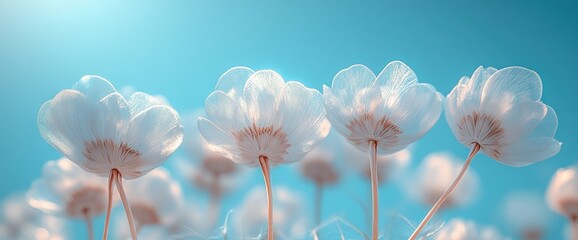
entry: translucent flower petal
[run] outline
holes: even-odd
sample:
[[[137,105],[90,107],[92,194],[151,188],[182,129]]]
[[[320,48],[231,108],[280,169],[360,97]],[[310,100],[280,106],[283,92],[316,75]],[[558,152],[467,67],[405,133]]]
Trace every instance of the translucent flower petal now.
[[[329,132],[331,126],[325,117],[325,109],[322,96],[317,90],[310,89],[297,82],[288,82],[282,92],[282,97],[279,109],[284,117],[282,126],[288,137],[288,141],[293,143],[288,151],[289,153],[284,160],[291,161],[301,160],[304,153],[309,152],[314,146],[318,142],[326,137]],[[304,125],[310,128],[303,128]],[[298,156],[293,157],[294,153]]]
[[[234,99],[238,99],[242,95],[245,84],[249,77],[255,73],[252,69],[245,67],[240,66],[236,67],[230,69],[221,76],[218,81],[214,90],[218,90],[222,91]]]
[[[527,101],[539,101],[542,93],[542,83],[538,74],[531,70],[520,67],[508,67],[499,70],[492,75],[487,81],[484,86],[483,91],[481,96],[482,108],[491,112],[495,112],[499,113],[505,110],[512,104]]]
[[[555,155],[560,151],[561,143],[550,137],[536,137],[534,138],[530,138],[504,147],[500,157],[496,160],[510,166],[521,167],[534,163],[545,160]]]
[[[103,98],[116,91],[112,84],[107,80],[99,76],[93,75],[86,75],[81,78],[72,88],[80,92],[85,96],[92,102],[98,102]]]
[[[400,61],[394,61],[387,64],[382,71],[377,77],[373,86],[378,87],[379,86],[382,90],[382,96],[384,101],[389,103],[388,106],[392,106],[391,103],[397,102],[397,98],[412,86],[418,83],[417,77],[411,68],[402,62]]]
[[[332,124],[332,127],[339,132],[342,136],[346,136],[349,134],[349,130],[346,128],[346,124],[348,124],[354,118],[350,117],[355,113],[352,111],[348,111],[343,107],[341,102],[338,97],[334,95],[332,89],[324,85],[323,88],[323,96],[326,108],[327,113],[327,117]]]
[[[502,127],[506,132],[503,140],[507,145],[521,140],[533,131],[542,120],[546,114],[548,109],[542,102],[522,102],[514,105],[502,115]]]
[[[244,120],[246,118],[241,110],[239,103],[224,92],[217,90],[210,94],[205,101],[205,109],[209,118],[217,125],[222,127],[225,131],[229,132],[237,131],[248,125]]]
[[[238,163],[243,163],[242,159],[233,157],[238,153],[235,149],[235,143],[232,136],[230,134],[226,133],[218,127],[211,121],[205,118],[200,117],[198,120],[198,127],[200,132],[207,141],[217,150],[229,158]]]
[[[151,107],[161,105],[166,105],[166,103],[161,99],[157,97],[149,95],[145,93],[141,92],[136,92],[129,96],[130,97],[128,101],[128,103],[130,107],[130,112],[132,116],[135,116],[139,114],[143,111]]]
[[[558,120],[557,116],[555,112],[551,107],[546,105],[547,111],[544,117],[540,122],[534,129],[530,134],[529,137],[554,137],[556,131],[558,126]]]
[[[370,88],[374,82],[376,78],[374,74],[370,69],[365,66],[360,64],[357,64],[342,70],[337,73],[333,79],[331,88],[333,92],[338,98],[342,100],[345,106],[351,106],[355,97],[357,92],[362,89],[366,88]]]
[[[247,114],[248,118],[254,123],[261,127],[270,125],[279,126],[280,122],[280,116],[276,113],[279,108],[280,93],[281,93],[284,87],[285,83],[282,77],[276,72],[269,70],[261,70],[263,71],[258,71],[249,78],[246,83],[243,91]]]
[[[141,154],[141,159],[145,162],[137,163],[129,163],[139,165],[135,168],[127,171],[145,173],[159,166],[171,154],[179,147],[183,139],[182,128],[180,122],[178,113],[173,109],[167,106],[154,106],[134,117],[130,121],[126,143]],[[129,179],[132,177],[125,174],[122,176]]]
[[[95,125],[93,128],[94,134],[96,139],[109,139],[117,142],[121,142],[126,134],[128,124],[131,116],[128,104],[122,96],[118,93],[114,92],[102,99],[96,106],[96,116]]]

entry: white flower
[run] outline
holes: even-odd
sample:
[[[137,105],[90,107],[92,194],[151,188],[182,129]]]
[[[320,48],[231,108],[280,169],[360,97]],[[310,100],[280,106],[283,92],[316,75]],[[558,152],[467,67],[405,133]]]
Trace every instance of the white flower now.
[[[38,127],[43,138],[79,166],[89,172],[108,177],[113,169],[118,170],[124,179],[133,179],[143,175],[160,165],[171,153],[177,149],[182,140],[182,129],[177,112],[170,107],[162,103],[156,98],[143,93],[135,93],[126,101],[107,80],[97,76],[84,76],[73,88],[62,91],[51,100],[43,104],[38,115]]]
[[[519,235],[525,239],[541,239],[547,229],[550,218],[550,214],[546,206],[546,203],[543,194],[533,193],[535,192],[517,191],[509,194],[504,201],[503,212],[504,219]]]
[[[395,153],[419,139],[435,124],[441,113],[443,96],[434,89],[430,84],[418,83],[416,75],[408,66],[401,62],[395,61],[388,64],[377,77],[364,65],[354,65],[337,73],[333,80],[331,88],[324,86],[323,91],[327,112],[327,116],[334,128],[350,142],[360,150],[367,151],[370,141],[376,141],[379,151],[383,154]]]
[[[41,240],[63,240],[68,239],[64,223],[61,219],[46,215],[41,211],[30,206],[26,200],[24,194],[13,194],[2,201],[2,213],[0,217],[0,239],[21,240],[28,240],[32,239]]]
[[[578,221],[578,166],[573,166],[568,168],[562,168],[557,171],[553,177],[548,188],[546,196],[548,204],[554,211],[571,219]]]
[[[34,182],[31,188],[26,195],[28,203],[33,207],[39,209],[48,214],[55,216],[62,216],[74,218],[93,218],[105,212],[107,205],[107,196],[106,179],[91,173],[86,172],[66,158],[62,158],[55,161],[50,161],[44,164],[42,178]]]
[[[430,205],[434,205],[441,195],[446,191],[448,186],[453,182],[455,177],[459,174],[464,161],[459,161],[456,157],[448,153],[440,152],[430,154],[424,159],[416,173],[414,182],[410,183],[407,189],[411,195],[418,198],[422,202]],[[460,183],[448,197],[442,206],[449,207],[461,206],[470,203],[476,196],[479,186],[479,180],[477,174],[471,168],[464,176]]]
[[[448,95],[446,101],[446,118],[456,138],[464,145],[473,147],[477,144],[486,155],[504,164],[512,166],[524,166],[550,158],[559,152],[561,143],[553,138],[556,131],[558,121],[554,110],[540,101],[542,93],[542,81],[536,72],[522,67],[509,67],[499,70],[488,68],[479,67],[470,78],[464,76]]]
[[[325,111],[321,94],[316,90],[307,88],[300,83],[291,81],[285,83],[282,77],[275,72],[270,70],[255,71],[244,67],[237,67],[231,69],[222,75],[217,84],[214,92],[208,96],[205,102],[205,108],[209,118],[199,118],[198,123],[200,132],[210,144],[236,162],[253,166],[258,166],[260,156],[267,158],[272,165],[298,161],[329,133],[330,123],[325,118]]]
[[[498,240],[507,239],[494,227],[482,227],[478,226],[472,221],[465,220],[459,219],[452,219],[440,230],[435,239],[442,240],[474,240],[472,239],[481,240]]]
[[[184,202],[182,190],[178,182],[175,181],[165,169],[161,167],[153,170],[139,179],[132,180],[125,183],[127,195],[132,196],[129,200],[135,222],[136,228],[139,230],[148,225],[167,227],[169,230],[174,229],[180,229],[179,225]],[[124,239],[129,233],[126,224],[126,220],[117,221],[117,239]]]

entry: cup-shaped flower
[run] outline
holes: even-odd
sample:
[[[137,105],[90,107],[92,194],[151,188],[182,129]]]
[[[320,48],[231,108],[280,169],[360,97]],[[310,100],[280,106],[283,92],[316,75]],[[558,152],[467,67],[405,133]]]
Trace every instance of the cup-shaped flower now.
[[[214,148],[236,162],[250,166],[261,166],[267,191],[269,218],[268,236],[269,240],[273,240],[273,208],[272,193],[270,181],[270,166],[298,161],[329,133],[330,123],[325,117],[325,110],[321,94],[316,90],[307,88],[300,83],[292,81],[287,82],[276,72],[269,70],[254,71],[245,67],[235,67],[224,73],[220,78],[213,93],[208,96],[205,102],[205,108],[208,118],[199,118],[198,125],[200,132]]]
[[[205,108],[208,118],[199,118],[198,124],[200,131],[208,142],[235,162],[258,167],[260,157],[265,157],[273,165],[298,161],[329,133],[330,125],[326,119],[322,96],[317,90],[310,89],[298,82],[291,81],[287,82],[276,72],[269,70],[254,71],[244,67],[235,67],[224,73],[220,78],[213,93],[208,96],[205,102]]]
[[[490,157],[504,164],[512,166],[524,166],[550,158],[559,152],[561,143],[553,138],[556,131],[558,122],[556,114],[553,109],[540,101],[542,93],[542,80],[536,72],[522,67],[509,67],[498,70],[494,68],[486,68],[479,66],[470,78],[462,77],[456,87],[448,94],[445,105],[446,109],[446,118],[454,134],[461,144],[472,147],[479,145],[481,151]]]
[[[107,196],[106,179],[91,173],[85,171],[66,158],[62,158],[58,160],[48,162],[44,165],[41,178],[33,183],[31,189],[26,193],[27,202],[33,207],[53,216],[84,219],[86,222],[89,239],[93,238],[93,232],[92,219],[97,216],[105,212],[107,205]]]
[[[64,154],[69,159],[85,170],[103,176],[108,177],[114,168],[126,179],[133,179],[143,175],[161,164],[171,153],[177,149],[182,140],[182,129],[177,111],[162,103],[159,99],[140,92],[134,93],[127,101],[106,79],[96,76],[85,76],[70,89],[63,90],[52,99],[43,104],[38,115],[38,124],[42,137],[53,146]]]
[[[443,97],[431,84],[419,83],[413,70],[400,61],[395,61],[388,64],[377,77],[365,65],[354,65],[337,73],[333,80],[331,88],[324,85],[323,91],[327,112],[327,116],[335,130],[336,130],[355,146],[361,150],[367,151],[370,141],[375,141],[381,154],[394,153],[404,148],[422,137],[435,123],[441,114]]]
[[[521,191],[517,191],[512,193],[511,193],[506,197],[502,207],[503,219],[522,239],[531,240],[536,240],[543,239],[546,230],[551,217],[544,198],[543,194],[533,192]]]
[[[418,169],[413,181],[406,188],[410,194],[415,197],[422,203],[430,205],[434,205],[459,173],[463,163],[450,153],[440,152],[430,154],[424,159]],[[475,171],[467,171],[460,183],[447,198],[442,207],[446,208],[462,206],[467,204],[474,200],[477,194],[479,187],[479,180]]]
[[[551,181],[546,194],[548,204],[554,211],[571,219],[578,221],[578,166],[574,166],[567,168],[561,168],[556,172]]]
[[[416,75],[408,66],[397,60],[386,65],[377,78],[372,71],[363,65],[354,65],[337,73],[333,80],[331,88],[324,85],[323,92],[328,118],[336,130],[358,149],[368,151],[371,174],[373,211],[372,232],[372,239],[377,240],[378,236],[378,194],[377,153],[388,154],[394,153],[406,147],[419,139],[428,132],[438,119],[441,113],[443,96],[431,85],[418,82]]]
[[[38,127],[43,138],[62,153],[66,157],[88,172],[95,173],[102,176],[109,177],[108,192],[109,192],[107,214],[105,221],[104,236],[106,240],[112,197],[113,181],[118,188],[131,228],[132,239],[138,238],[132,222],[132,217],[123,188],[122,179],[132,179],[140,177],[163,163],[165,159],[177,149],[182,141],[182,128],[177,112],[157,98],[138,92],[131,95],[128,101],[105,79],[97,76],[85,76],[71,89],[63,90],[52,99],[43,104],[38,114]]]

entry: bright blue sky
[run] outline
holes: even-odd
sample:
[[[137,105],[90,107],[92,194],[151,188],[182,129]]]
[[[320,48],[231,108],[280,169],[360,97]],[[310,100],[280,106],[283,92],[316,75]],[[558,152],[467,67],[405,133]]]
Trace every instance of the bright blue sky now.
[[[561,152],[552,159],[524,168],[506,167],[483,156],[475,159],[471,167],[481,176],[482,194],[476,203],[468,207],[447,212],[444,216],[463,216],[487,224],[497,224],[505,233],[507,229],[500,220],[499,205],[508,192],[519,189],[543,192],[556,168],[576,163],[578,151],[576,92],[578,79],[574,73],[578,59],[578,5],[576,1],[493,1],[326,1],[123,1],[0,1],[0,108],[3,112],[0,122],[0,151],[3,155],[3,172],[0,193],[2,197],[14,191],[24,191],[39,174],[43,162],[60,157],[58,153],[40,137],[36,124],[36,115],[41,104],[63,89],[71,87],[83,74],[97,74],[105,77],[118,87],[131,84],[140,91],[164,95],[179,112],[185,113],[201,107],[221,74],[233,66],[243,65],[256,69],[274,69],[287,79],[301,81],[308,86],[321,90],[322,84],[329,85],[336,72],[353,64],[362,63],[378,73],[390,60],[401,60],[411,66],[421,81],[433,84],[444,95],[450,91],[462,75],[470,75],[478,65],[501,67],[515,65],[523,66],[537,71],[543,79],[544,86],[543,101],[555,109],[559,118],[557,138],[564,143]],[[442,116],[429,134],[420,141],[414,152],[413,167],[430,152],[446,150],[464,158],[468,150],[456,142]],[[418,205],[401,205],[405,198],[397,186],[383,186],[382,203],[418,221],[428,210]],[[337,200],[344,193],[332,188],[327,194],[325,215],[342,214],[358,225],[364,224],[355,207]],[[291,167],[278,167],[273,173],[274,183],[308,191],[312,190],[292,172]],[[559,239],[563,217],[554,216],[548,238]],[[338,189],[355,188],[364,182],[353,181]],[[241,191],[227,201],[231,204],[243,198]],[[251,184],[261,184],[257,174]]]

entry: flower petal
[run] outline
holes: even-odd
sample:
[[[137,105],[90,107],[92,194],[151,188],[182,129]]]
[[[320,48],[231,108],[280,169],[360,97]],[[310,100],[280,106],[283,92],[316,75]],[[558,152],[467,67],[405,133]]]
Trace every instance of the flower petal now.
[[[161,105],[166,105],[166,104],[163,100],[145,93],[141,92],[134,92],[130,97],[128,101],[128,105],[130,106],[130,112],[131,116],[135,116],[142,112],[143,111],[151,107]]]
[[[115,92],[103,98],[96,106],[97,113],[96,114],[95,126],[93,128],[95,138],[100,140],[110,139],[120,143],[126,135],[127,127],[131,117],[128,104],[122,96],[117,92]]]
[[[557,129],[558,123],[558,119],[556,114],[554,110],[549,106],[545,105],[547,111],[544,117],[540,122],[534,129],[530,135],[530,137],[554,137],[555,134]]]
[[[350,133],[346,126],[352,120],[351,115],[355,113],[349,109],[342,107],[341,103],[338,97],[334,95],[332,89],[324,85],[323,88],[323,96],[325,104],[327,117],[331,124],[333,128],[337,131],[343,136],[348,136]]]
[[[513,105],[509,110],[507,110],[501,118],[503,122],[502,128],[504,129],[506,133],[503,140],[506,144],[512,144],[529,135],[543,119],[547,112],[547,106],[540,102],[524,102]]]
[[[92,128],[96,125],[95,120],[98,116],[95,116],[95,104],[90,102],[86,97],[77,91],[73,90],[64,90],[57,95],[51,100],[44,103],[39,111],[37,121],[40,132],[43,138],[54,147],[60,151],[71,160],[77,163],[84,161],[84,158],[81,153],[84,149],[85,142],[94,140],[95,138]]]
[[[331,126],[329,122],[325,117],[325,107],[323,103],[323,98],[317,90],[308,88],[298,82],[289,81],[285,86],[282,93],[282,97],[279,110],[280,114],[284,116],[283,123],[283,131],[287,134],[288,142],[292,145],[288,150],[289,154],[285,158],[286,161],[291,161],[302,160],[298,156],[302,156],[313,148],[318,142],[326,137],[329,132]]]
[[[390,116],[392,120],[401,130],[405,136],[415,136],[411,138],[416,140],[422,137],[437,121],[441,113],[442,107],[443,97],[440,93],[436,91],[434,87],[428,84],[420,83],[408,88],[404,94],[399,99],[392,110],[393,116]]]
[[[280,123],[279,114],[274,114],[277,112],[280,95],[285,83],[282,77],[277,73],[271,70],[262,70],[256,72],[248,79],[243,90],[243,94],[246,105],[246,109],[248,117],[251,121],[259,126],[267,126],[272,125],[276,126]]]
[[[245,84],[249,77],[255,73],[252,69],[243,66],[239,66],[230,69],[222,75],[219,79],[215,88],[215,90],[219,90],[222,91],[234,99],[238,99],[242,94]]]
[[[86,75],[81,78],[73,87],[73,89],[79,91],[88,98],[91,102],[96,102],[116,91],[113,85],[107,80],[99,76],[93,75]]]
[[[140,158],[144,161],[137,169],[130,170],[145,173],[159,166],[171,154],[179,147],[183,139],[182,128],[178,113],[173,109],[167,106],[154,106],[132,118],[129,125],[126,143],[141,154]]]
[[[508,145],[502,148],[501,156],[496,160],[510,166],[521,167],[545,160],[554,156],[560,151],[561,143],[554,139],[549,137],[534,137],[514,144]]]
[[[355,97],[357,93],[362,89],[371,87],[376,78],[374,74],[370,69],[365,66],[360,64],[356,64],[349,67],[338,72],[333,79],[331,89],[334,95],[341,99],[344,106],[352,106]]]
[[[481,103],[481,97],[484,86],[491,75],[497,71],[496,69],[491,67],[487,68],[480,66],[474,72],[471,77],[472,78],[463,77],[458,85],[461,86],[456,93],[456,104],[458,109],[464,114],[469,114],[475,111],[479,110]]]
[[[213,145],[213,149],[219,152],[225,156],[229,158],[238,163],[243,163],[240,158],[233,157],[239,155],[234,142],[233,136],[227,133],[222,130],[211,121],[205,118],[201,117],[198,120],[198,125],[199,131],[209,144]]]
[[[502,112],[508,109],[510,105],[520,102],[531,101],[539,101],[542,93],[542,83],[538,74],[531,70],[521,67],[507,67],[495,72],[485,83],[481,97],[482,107],[489,112]]]
[[[238,102],[225,93],[219,90],[217,90],[210,94],[205,101],[205,109],[209,118],[210,118],[213,123],[217,125],[225,131],[229,133],[239,130],[247,126],[252,125],[244,120],[248,120],[244,113],[241,112],[241,107]]]
[[[382,93],[384,99],[389,99],[399,95],[418,82],[417,77],[411,68],[404,63],[400,61],[393,61],[388,63],[377,77],[376,82],[375,80],[374,87],[380,86],[379,87],[387,89],[385,92],[385,95]],[[391,100],[395,102],[395,99]]]

